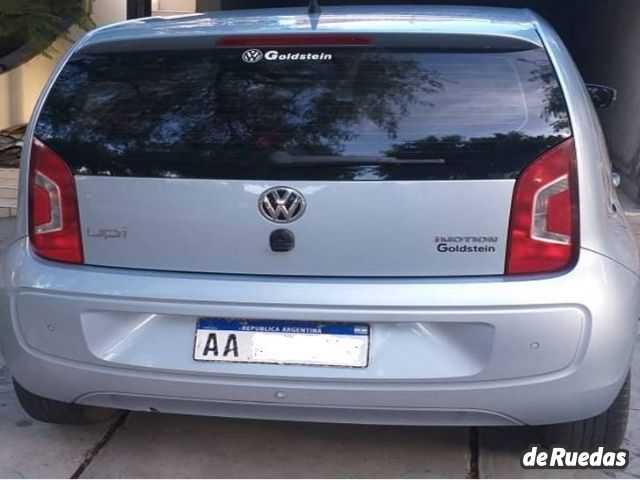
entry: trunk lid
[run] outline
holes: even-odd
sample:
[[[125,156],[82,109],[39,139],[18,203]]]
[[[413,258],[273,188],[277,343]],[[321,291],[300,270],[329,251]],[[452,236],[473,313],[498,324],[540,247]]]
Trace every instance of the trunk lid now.
[[[268,182],[156,179],[113,179],[101,177],[78,177],[77,181],[86,264],[200,272],[255,274],[345,276],[426,276],[501,274],[504,268],[506,235],[513,181],[392,182],[291,182],[287,184],[305,196],[307,207],[303,216],[293,224],[277,225],[263,218],[258,209],[258,200],[263,191],[276,185]],[[295,247],[289,252],[274,252],[270,246],[270,233],[283,227],[295,235]]]

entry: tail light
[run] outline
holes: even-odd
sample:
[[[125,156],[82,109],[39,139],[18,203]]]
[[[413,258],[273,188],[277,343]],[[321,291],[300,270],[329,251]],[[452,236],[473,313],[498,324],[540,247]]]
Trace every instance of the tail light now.
[[[576,155],[574,139],[570,138],[544,154],[525,169],[516,182],[512,206],[509,232],[506,274],[526,274],[556,272],[567,268],[575,261],[579,246],[579,221],[578,182],[576,171]]]
[[[75,181],[72,173],[68,166],[61,157],[38,140],[34,139],[31,149],[31,157],[29,179],[29,232],[30,240],[34,250],[39,256],[51,260],[78,264],[83,263],[83,256]]]
[[[230,36],[220,38],[216,43],[216,47],[282,47],[321,46],[371,46],[375,43],[371,37],[352,35],[328,35],[317,34],[313,35],[263,35],[241,36]]]

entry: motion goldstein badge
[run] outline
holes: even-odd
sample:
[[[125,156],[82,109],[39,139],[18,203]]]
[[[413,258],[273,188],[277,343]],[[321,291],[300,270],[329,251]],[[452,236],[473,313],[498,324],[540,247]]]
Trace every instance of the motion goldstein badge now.
[[[441,253],[495,253],[497,249],[496,245],[500,239],[496,236],[436,236],[434,240],[437,251]]]

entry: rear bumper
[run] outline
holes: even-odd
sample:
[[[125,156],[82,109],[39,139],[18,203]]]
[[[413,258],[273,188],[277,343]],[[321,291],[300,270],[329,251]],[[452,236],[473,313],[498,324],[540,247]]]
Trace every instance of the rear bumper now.
[[[576,268],[564,275],[542,279],[505,280],[501,278],[402,280],[284,278],[182,274],[57,265],[34,257],[23,240],[12,244],[3,263],[0,328],[1,346],[13,376],[29,391],[57,400],[130,409],[258,418],[393,424],[472,425],[544,424],[576,420],[599,414],[608,407],[619,390],[630,363],[640,305],[639,278],[613,261],[585,249]],[[370,365],[365,369],[295,366],[198,363],[191,359],[196,318],[209,316],[368,323],[372,327]]]

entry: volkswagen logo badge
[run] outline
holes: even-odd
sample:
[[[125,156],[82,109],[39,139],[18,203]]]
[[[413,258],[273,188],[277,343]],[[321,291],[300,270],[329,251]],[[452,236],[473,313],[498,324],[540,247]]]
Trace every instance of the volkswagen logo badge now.
[[[259,211],[269,221],[280,224],[293,222],[297,220],[304,214],[306,207],[306,202],[302,194],[296,190],[288,187],[278,186],[269,189],[263,192],[259,199]]]
[[[250,63],[254,63],[258,62],[263,58],[263,54],[260,50],[256,49],[247,49],[249,50],[245,50],[242,54],[242,58],[245,62]]]

